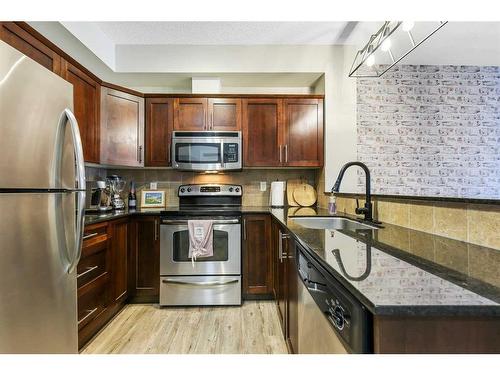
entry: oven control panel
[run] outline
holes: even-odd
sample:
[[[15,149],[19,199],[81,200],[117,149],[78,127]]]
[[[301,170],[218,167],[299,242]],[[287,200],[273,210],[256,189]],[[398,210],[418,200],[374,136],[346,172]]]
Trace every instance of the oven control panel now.
[[[214,184],[193,184],[191,185],[182,185],[179,187],[178,194],[179,197],[192,196],[242,196],[242,185]]]

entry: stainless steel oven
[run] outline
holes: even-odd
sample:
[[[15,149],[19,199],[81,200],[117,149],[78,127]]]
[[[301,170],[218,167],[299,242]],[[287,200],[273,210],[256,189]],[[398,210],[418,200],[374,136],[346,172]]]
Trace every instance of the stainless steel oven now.
[[[241,202],[241,186],[235,185],[184,185],[179,188],[180,209],[162,213],[160,236],[160,305],[165,306],[192,305],[241,305],[241,213],[239,209]],[[193,262],[189,255],[189,236],[188,221],[197,219],[212,220],[213,224],[213,256],[207,257],[199,257]]]
[[[226,217],[213,220],[213,256],[204,258],[199,258],[194,262],[188,257],[189,251],[189,242],[188,219],[163,219],[160,232],[161,249],[160,260],[160,274],[165,275],[215,275],[234,274],[239,275],[241,270],[241,220],[237,217]],[[213,219],[210,217],[203,217],[203,219]]]
[[[242,168],[241,132],[237,131],[230,131],[226,132],[214,131],[196,132],[174,131],[172,139],[172,167],[176,169],[186,170],[205,171],[238,170]]]

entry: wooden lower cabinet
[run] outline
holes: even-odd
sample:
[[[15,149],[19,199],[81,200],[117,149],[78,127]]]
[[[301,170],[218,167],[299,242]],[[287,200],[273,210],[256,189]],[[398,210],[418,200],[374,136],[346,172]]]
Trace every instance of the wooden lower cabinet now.
[[[114,221],[93,224],[85,227],[81,258],[77,268],[77,282],[78,288],[77,292],[78,306],[78,334],[79,348],[83,347],[123,306],[127,297],[127,266],[128,218]]]
[[[242,272],[243,286],[243,298],[255,298],[259,297],[272,298],[273,291],[271,231],[271,218],[269,214],[250,214],[243,217],[243,244],[242,248],[243,266]]]
[[[291,237],[285,238],[286,244],[286,261],[287,269],[286,267],[287,292],[286,296],[287,308],[287,328],[286,341],[288,349],[290,353],[298,353],[298,341],[299,337],[298,330],[299,321],[298,312],[299,308],[298,303],[299,303],[298,288],[297,281],[298,283],[298,271],[296,262],[297,260],[295,242]]]
[[[110,302],[112,304],[119,304],[124,303],[127,297],[128,287],[127,267],[128,249],[128,218],[126,219],[114,221],[110,224],[112,236],[110,241],[111,257],[111,288],[109,289],[111,293]]]
[[[155,303],[159,303],[159,289],[160,273],[159,269],[160,239],[160,220],[159,216],[154,216],[138,215],[132,219],[129,237],[130,242],[129,251],[130,266],[128,274],[129,294],[132,302]]]

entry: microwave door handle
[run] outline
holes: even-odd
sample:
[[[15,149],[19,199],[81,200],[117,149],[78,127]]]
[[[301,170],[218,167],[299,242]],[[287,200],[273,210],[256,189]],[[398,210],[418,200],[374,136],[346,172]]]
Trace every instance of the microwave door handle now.
[[[222,139],[220,144],[221,150],[221,168],[224,168],[224,142]]]

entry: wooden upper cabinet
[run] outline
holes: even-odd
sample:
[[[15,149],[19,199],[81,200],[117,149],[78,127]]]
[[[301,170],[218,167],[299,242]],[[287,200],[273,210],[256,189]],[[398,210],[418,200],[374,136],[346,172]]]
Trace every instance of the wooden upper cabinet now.
[[[174,130],[179,131],[201,131],[208,130],[207,113],[207,105],[208,103],[207,98],[176,98],[174,101]]]
[[[83,148],[84,158],[86,162],[99,163],[100,155],[100,116],[99,112],[100,102],[101,86],[91,77],[79,69],[63,59],[62,64],[61,76],[66,80],[73,84],[73,108],[75,116],[78,122]]]
[[[298,166],[319,167],[323,165],[323,100],[319,99],[284,99],[284,134],[283,159],[285,166]]]
[[[61,74],[61,57],[54,51],[21,27],[14,22],[0,22],[0,39],[7,43],[38,63],[57,74]]]
[[[243,124],[243,140],[244,166],[280,166],[282,163],[282,121],[281,116],[283,100],[272,98],[262,98],[258,99],[244,99],[242,102]]]
[[[208,129],[216,131],[241,131],[241,99],[227,98],[208,98]]]
[[[174,99],[168,98],[148,98],[146,101],[146,132],[145,136],[146,140],[145,161],[146,166],[155,166],[157,167],[170,166],[171,152],[170,148],[171,144],[171,135],[173,128]]]
[[[101,88],[101,122],[100,133],[101,155],[100,153],[101,164],[105,164],[121,166],[144,166],[144,99],[124,92],[104,87]]]

